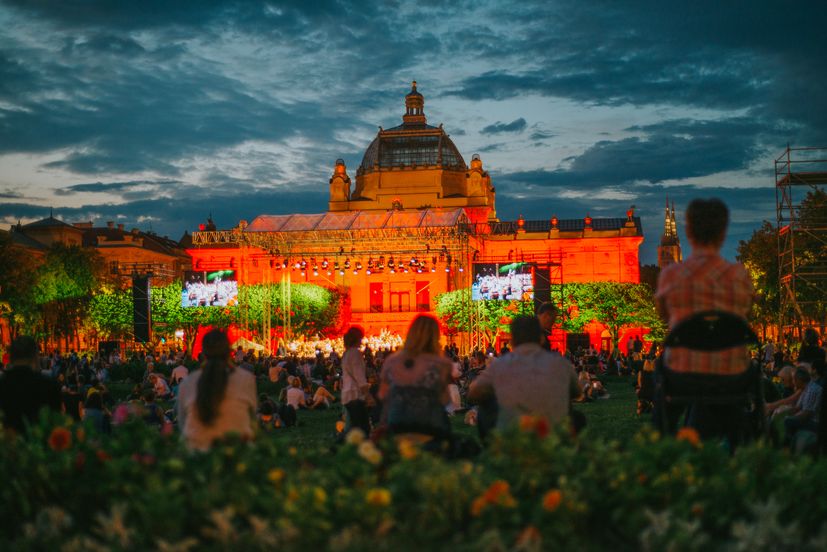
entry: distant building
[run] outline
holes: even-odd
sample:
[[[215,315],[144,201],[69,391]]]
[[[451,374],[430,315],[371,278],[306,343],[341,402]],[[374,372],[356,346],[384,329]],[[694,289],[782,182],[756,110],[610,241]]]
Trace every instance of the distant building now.
[[[83,222],[70,224],[55,218],[52,214],[47,218],[27,224],[17,224],[10,229],[10,235],[14,243],[31,251],[36,255],[42,257],[50,246],[56,243],[93,249],[101,255],[111,275],[119,276],[125,280],[130,278],[134,272],[142,274],[152,273],[154,282],[162,285],[182,278],[184,269],[190,266],[190,258],[185,248],[191,245],[191,237],[186,233],[179,242],[148,232],[141,231],[136,228],[127,231],[123,225],[108,221],[105,227],[95,227],[92,222]]]
[[[433,313],[437,294],[469,288],[469,302],[476,292],[486,298],[511,299],[534,295],[536,300],[561,302],[565,283],[608,281],[639,283],[639,247],[643,240],[640,220],[631,209],[617,218],[558,219],[548,202],[546,219],[499,221],[495,207],[495,188],[478,154],[467,164],[443,127],[428,125],[424,110],[424,99],[414,82],[405,99],[405,111],[401,125],[379,132],[367,148],[352,182],[343,160],[337,159],[329,182],[328,212],[313,214],[260,215],[249,223],[241,221],[235,229],[215,231],[205,227],[193,234],[193,270],[238,269],[239,283],[308,282],[341,290],[348,298],[348,322],[362,325],[369,334],[379,334],[382,330],[403,333],[419,311]],[[606,329],[595,323],[578,336],[579,344],[607,345]],[[535,289],[511,284],[502,289],[487,285],[498,273],[501,280],[518,280],[520,270],[530,270]],[[567,337],[560,332],[553,336],[558,348],[567,346]]]
[[[671,209],[667,198],[665,213],[663,233],[657,250],[658,254],[658,267],[661,269],[671,264],[682,262],[682,252],[677,230],[674,203],[673,201]]]

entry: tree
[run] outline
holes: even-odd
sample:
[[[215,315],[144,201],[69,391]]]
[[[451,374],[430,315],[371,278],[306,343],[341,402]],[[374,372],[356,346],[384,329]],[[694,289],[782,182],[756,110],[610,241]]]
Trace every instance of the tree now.
[[[635,327],[645,327],[650,329],[649,340],[662,340],[665,334],[665,326],[656,310],[652,288],[645,284],[611,282],[567,283],[564,289],[565,296],[563,329],[572,332],[580,332],[586,324],[595,321],[605,326],[611,334],[614,348],[616,349],[623,329]]]
[[[474,328],[474,320],[476,320],[476,329],[482,333],[488,343],[493,343],[501,332],[507,332],[511,320],[518,315],[534,315],[534,301],[503,301],[491,300],[471,301],[466,290],[457,290],[437,295],[435,312],[449,329],[464,332],[472,332]]]
[[[21,333],[36,334],[41,322],[40,310],[34,299],[34,284],[36,279],[37,265],[36,260],[29,251],[14,244],[9,233],[0,233],[0,306],[0,316],[6,319],[13,339]]]
[[[131,333],[133,321],[132,304],[132,296],[130,291],[109,286],[104,286],[94,294],[90,303],[88,315],[89,325],[101,337],[108,339],[123,339]]]
[[[777,257],[777,231],[774,225],[767,221],[763,221],[762,225],[754,231],[749,240],[739,242],[736,259],[744,265],[751,278],[756,295],[750,314],[750,319],[763,327],[766,335],[766,327],[774,322],[778,314],[780,305]]]
[[[96,251],[57,243],[49,247],[43,264],[36,271],[36,281],[33,288],[34,302],[41,309],[44,335],[53,339],[60,338],[67,339],[76,335],[78,330],[85,320],[93,294],[104,279],[105,269],[103,260]]]

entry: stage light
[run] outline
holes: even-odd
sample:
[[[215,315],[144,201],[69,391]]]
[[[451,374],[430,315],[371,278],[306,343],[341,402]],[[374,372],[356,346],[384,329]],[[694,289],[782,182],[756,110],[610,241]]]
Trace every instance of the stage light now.
[[[286,269],[288,267],[289,263],[289,259],[285,258],[282,263],[282,268]]]
[[[322,260],[322,265],[321,265],[323,269],[327,269],[329,265],[329,263],[327,259],[326,258]]]
[[[339,268],[339,263],[340,262],[336,261],[334,263],[334,270],[336,270],[338,271],[340,267]]]
[[[356,266],[356,270],[362,270],[362,263],[359,261],[357,261]]]
[[[344,263],[344,268],[346,269],[350,269],[351,264],[349,258],[347,258]]]
[[[410,266],[414,266],[417,264],[417,260],[416,257],[411,257],[410,263]]]
[[[314,270],[313,274],[314,276],[318,276],[319,274],[317,270]]]
[[[298,262],[297,261],[294,265],[294,269],[299,269],[301,266],[302,265]]]
[[[445,267],[445,271],[446,273],[450,272],[450,267],[448,266]]]
[[[395,265],[393,258],[394,257],[390,257],[388,260],[387,265],[389,268],[393,269]]]
[[[372,273],[372,272],[370,268],[369,268],[366,270],[366,274],[369,275]]]
[[[395,273],[395,269],[391,268],[390,269],[390,273],[393,274]]]
[[[404,267],[404,268],[403,272],[407,274],[409,271],[407,267]]]
[[[458,269],[460,273],[461,272],[464,272],[463,266],[461,264]]]
[[[340,275],[344,276],[345,273],[344,270],[340,270]]]
[[[327,272],[328,277],[329,276],[333,275],[332,274],[332,273],[329,269]]]
[[[354,275],[358,275],[358,270],[354,270],[353,273]]]

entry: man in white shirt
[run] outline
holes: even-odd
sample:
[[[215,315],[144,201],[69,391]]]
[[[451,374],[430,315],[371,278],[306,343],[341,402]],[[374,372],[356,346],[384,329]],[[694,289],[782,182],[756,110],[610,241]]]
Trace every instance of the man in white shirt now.
[[[512,353],[496,359],[472,384],[468,396],[471,402],[480,403],[495,396],[498,407],[497,428],[502,429],[508,427],[522,415],[542,416],[553,424],[562,421],[570,412],[571,399],[579,397],[580,391],[573,365],[559,354],[544,351],[541,346],[543,335],[539,321],[534,317],[518,316],[512,322],[510,327],[514,349]]]

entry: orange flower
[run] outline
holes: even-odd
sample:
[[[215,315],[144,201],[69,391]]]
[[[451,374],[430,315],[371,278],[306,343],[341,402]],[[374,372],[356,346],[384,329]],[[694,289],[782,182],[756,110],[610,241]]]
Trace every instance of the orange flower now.
[[[484,496],[480,496],[473,501],[471,505],[471,512],[472,516],[477,517],[479,516],[487,505],[487,503]]]
[[[96,452],[96,456],[101,463],[105,462],[111,459],[111,457],[106,451],[102,450],[97,450]]]
[[[545,494],[543,498],[542,505],[545,510],[549,512],[553,512],[558,509],[562,501],[562,492],[558,489],[552,489]]]
[[[521,415],[519,418],[519,426],[521,431],[528,432],[533,430],[535,424],[535,420],[533,416],[525,415]]]
[[[72,436],[70,431],[63,427],[55,427],[49,436],[48,443],[51,449],[57,451],[62,451],[67,449],[71,446]]]
[[[338,433],[342,433],[344,430],[345,426],[345,422],[341,420],[338,420],[335,425],[337,434]]]
[[[684,427],[678,431],[676,436],[677,440],[687,441],[692,445],[696,447],[700,447],[702,442],[698,433],[694,428],[688,427]]]
[[[516,502],[510,492],[510,488],[509,483],[503,480],[497,480],[488,488],[482,497],[487,504],[496,504],[507,507],[512,507],[516,506]]]

